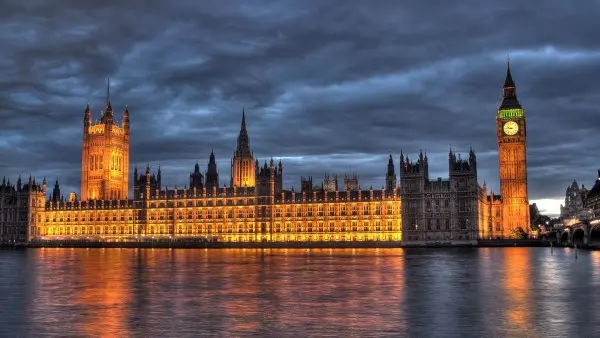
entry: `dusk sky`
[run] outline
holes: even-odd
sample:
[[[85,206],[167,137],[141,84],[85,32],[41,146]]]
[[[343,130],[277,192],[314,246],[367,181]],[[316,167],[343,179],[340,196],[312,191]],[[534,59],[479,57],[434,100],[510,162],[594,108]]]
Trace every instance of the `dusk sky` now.
[[[566,188],[575,179],[591,188],[599,166],[596,130],[600,130],[600,39],[600,1],[515,0],[511,1],[423,1],[293,0],[145,1],[4,0],[0,8],[0,122],[0,173],[15,182],[19,174],[60,180],[63,193],[80,190],[82,122],[88,101],[96,120],[104,108],[107,79],[110,75],[112,106],[119,121],[127,104],[132,120],[131,167],[162,166],[163,182],[170,187],[189,184],[188,175],[198,160],[204,171],[212,148],[216,156],[222,185],[229,182],[230,163],[245,106],[251,149],[261,162],[271,157],[284,160],[285,186],[299,188],[301,175],[310,175],[319,183],[326,173],[357,172],[363,189],[383,187],[388,155],[392,152],[397,171],[400,151],[415,159],[422,148],[429,156],[431,178],[448,177],[448,146],[466,155],[472,145],[478,158],[479,182],[498,192],[499,186],[495,120],[505,76],[508,53],[519,99],[527,115],[529,195],[544,213],[557,214]]]

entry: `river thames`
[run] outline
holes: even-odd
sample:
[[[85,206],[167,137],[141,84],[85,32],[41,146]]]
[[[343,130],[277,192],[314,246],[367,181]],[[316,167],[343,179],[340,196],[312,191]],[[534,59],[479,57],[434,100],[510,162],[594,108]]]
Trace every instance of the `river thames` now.
[[[303,337],[307,336],[366,337],[392,336],[397,337],[591,337],[600,332],[600,252],[579,251],[577,260],[572,249],[526,248],[420,249],[158,249],[45,249],[0,250],[0,337],[62,336],[77,337],[102,336],[125,337],[133,336],[172,337],[205,336],[234,337]]]

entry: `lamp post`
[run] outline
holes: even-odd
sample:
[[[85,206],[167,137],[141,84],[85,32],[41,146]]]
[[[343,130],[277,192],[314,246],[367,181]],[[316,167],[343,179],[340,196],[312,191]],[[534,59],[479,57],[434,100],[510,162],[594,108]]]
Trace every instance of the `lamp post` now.
[[[417,237],[420,241],[420,234],[418,232],[418,224],[415,224],[416,232],[417,230],[417,236],[419,237]]]

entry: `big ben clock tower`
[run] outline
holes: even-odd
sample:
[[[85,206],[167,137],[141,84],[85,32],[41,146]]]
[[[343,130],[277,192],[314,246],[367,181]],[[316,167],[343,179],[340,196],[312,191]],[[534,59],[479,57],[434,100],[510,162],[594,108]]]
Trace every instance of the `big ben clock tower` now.
[[[520,227],[527,232],[529,228],[529,206],[527,180],[526,149],[526,124],[525,113],[517,98],[516,87],[511,75],[510,64],[507,64],[507,70],[505,82],[502,91],[503,99],[498,111],[496,119],[496,128],[499,159],[500,189],[502,201],[502,235],[509,236],[511,230]]]

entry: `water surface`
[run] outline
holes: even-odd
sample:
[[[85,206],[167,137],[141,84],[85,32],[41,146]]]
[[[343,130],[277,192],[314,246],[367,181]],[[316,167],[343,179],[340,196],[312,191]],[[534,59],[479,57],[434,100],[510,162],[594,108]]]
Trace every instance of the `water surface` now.
[[[541,248],[417,249],[225,249],[221,250],[189,249],[80,249],[45,248],[24,250],[0,250],[0,337],[66,336],[173,337],[202,336],[236,337],[245,336],[278,337],[332,336],[343,337],[391,336],[400,337],[591,337],[600,332],[600,252],[579,251],[577,260],[573,250]]]

